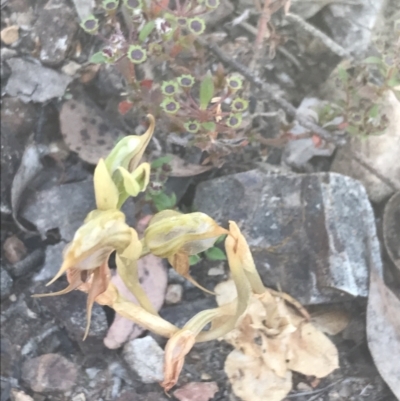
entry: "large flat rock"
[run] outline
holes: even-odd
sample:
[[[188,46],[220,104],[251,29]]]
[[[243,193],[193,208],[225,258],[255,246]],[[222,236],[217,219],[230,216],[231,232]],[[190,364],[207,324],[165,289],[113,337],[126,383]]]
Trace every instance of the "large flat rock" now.
[[[248,241],[261,277],[267,286],[279,288],[300,300],[304,304],[310,304],[344,300],[356,296],[366,296],[368,292],[368,273],[371,262],[381,270],[381,262],[375,228],[373,212],[364,187],[354,179],[334,173],[327,173],[296,175],[271,175],[259,170],[252,171],[226,176],[202,183],[198,186],[194,202],[196,210],[205,212],[225,226],[230,219],[237,222]]]

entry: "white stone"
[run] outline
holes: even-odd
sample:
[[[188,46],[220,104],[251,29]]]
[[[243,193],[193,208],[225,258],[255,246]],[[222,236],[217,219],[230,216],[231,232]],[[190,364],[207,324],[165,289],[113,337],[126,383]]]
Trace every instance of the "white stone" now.
[[[12,389],[11,392],[11,397],[12,401],[34,401],[32,397],[26,394],[22,391],[19,391],[15,389]]]
[[[133,371],[136,372],[144,383],[156,383],[162,381],[164,377],[163,373],[164,361],[164,352],[151,336],[146,336],[146,337],[129,341],[124,347],[123,354],[125,360]]]
[[[179,284],[169,284],[167,288],[165,299],[167,304],[175,304],[180,302],[182,298],[183,290],[182,286]]]

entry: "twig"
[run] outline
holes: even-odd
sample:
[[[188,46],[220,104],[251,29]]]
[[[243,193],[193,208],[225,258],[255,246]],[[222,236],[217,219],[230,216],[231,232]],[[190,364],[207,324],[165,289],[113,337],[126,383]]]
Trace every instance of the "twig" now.
[[[299,16],[295,14],[290,13],[286,15],[287,19],[295,23],[305,31],[310,34],[319,39],[334,53],[341,57],[346,58],[352,58],[349,52],[333,40],[323,32],[316,28],[312,25]]]
[[[278,95],[275,88],[271,85],[266,83],[261,79],[245,66],[225,54],[216,44],[208,43],[199,37],[198,41],[201,45],[207,48],[217,56],[221,60],[243,75],[249,81],[259,88],[276,103],[289,115],[297,120],[301,125],[320,137],[325,140],[342,146],[345,142],[345,138],[334,136],[328,131],[322,128],[307,118],[297,115],[297,109],[289,102]]]
[[[343,380],[342,378],[341,378],[323,388],[314,390],[314,391],[305,392],[301,392],[293,394],[288,395],[284,398],[295,398],[308,395],[316,395],[318,396],[337,384]],[[313,397],[308,400],[309,401],[313,401],[311,400],[317,399]]]

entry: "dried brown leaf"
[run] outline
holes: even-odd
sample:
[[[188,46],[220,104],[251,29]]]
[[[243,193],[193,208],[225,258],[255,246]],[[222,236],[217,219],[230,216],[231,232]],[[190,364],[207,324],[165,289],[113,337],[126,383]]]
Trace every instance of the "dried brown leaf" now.
[[[335,346],[322,332],[317,329],[310,323],[305,323],[300,325],[299,329],[291,335],[291,341],[289,346],[290,350],[287,356],[288,363],[287,366],[291,370],[299,372],[305,375],[314,376],[320,378],[326,376],[339,367],[338,358],[338,352]]]
[[[109,121],[104,118],[104,113],[92,102],[86,99],[72,99],[65,102],[62,107],[60,114],[60,124],[61,130],[65,143],[72,151],[77,152],[81,159],[92,164],[97,164],[100,158],[105,158],[112,149],[118,140],[126,135],[124,132],[112,126]]]
[[[267,289],[260,295],[253,294],[246,312],[239,319],[234,329],[223,338],[237,348],[228,357],[225,367],[226,372],[231,381],[235,393],[246,401],[262,399],[275,400],[282,400],[291,388],[291,370],[297,371],[304,374],[319,377],[324,377],[338,367],[338,353],[336,348],[327,337],[293,309],[286,305],[284,298]],[[231,302],[236,293],[233,284],[229,281],[216,286],[217,300],[219,305]]]
[[[170,163],[172,170],[170,173],[171,176],[176,177],[188,177],[198,175],[210,170],[214,167],[210,165],[208,166],[198,165],[187,162],[183,159],[175,155],[171,155],[172,159]]]
[[[400,302],[393,292],[387,288],[379,274],[373,269],[371,269],[369,297],[367,311],[367,333],[368,345],[376,366],[379,372],[399,401],[400,399],[400,366],[399,362],[400,358]]]
[[[280,377],[277,375],[264,364],[262,358],[250,356],[244,354],[238,350],[234,350],[227,357],[224,368],[231,383],[234,393],[244,401],[281,401],[290,391],[292,387],[292,376],[290,371],[287,371],[284,377]]]
[[[327,334],[331,335],[335,335],[339,333],[345,329],[349,323],[350,319],[350,315],[346,311],[338,309],[333,309],[329,306],[330,307],[321,306],[312,313],[311,317],[311,321],[314,326],[321,331]]]

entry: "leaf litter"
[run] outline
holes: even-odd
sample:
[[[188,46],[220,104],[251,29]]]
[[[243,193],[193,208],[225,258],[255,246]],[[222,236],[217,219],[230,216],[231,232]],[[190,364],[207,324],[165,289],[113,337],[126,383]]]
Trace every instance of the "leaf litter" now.
[[[339,367],[338,352],[335,346],[322,332],[290,306],[285,303],[284,294],[277,296],[275,291],[267,290],[262,294],[253,294],[249,306],[233,330],[222,338],[236,348],[228,356],[225,363],[225,370],[231,383],[234,393],[245,401],[261,401],[267,399],[271,401],[280,401],[292,390],[292,371],[319,378],[325,377]],[[236,295],[233,281],[229,281],[218,284],[216,290],[218,306],[225,305],[233,311],[235,307],[233,300]]]

